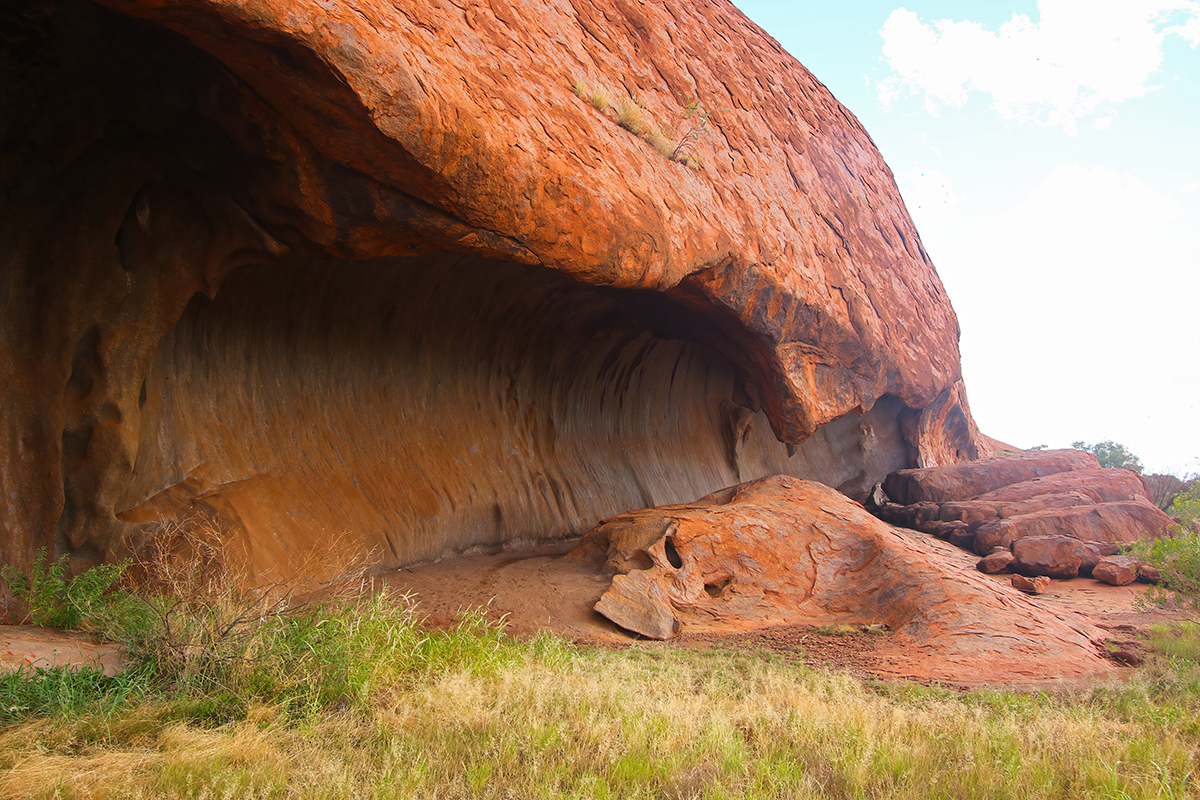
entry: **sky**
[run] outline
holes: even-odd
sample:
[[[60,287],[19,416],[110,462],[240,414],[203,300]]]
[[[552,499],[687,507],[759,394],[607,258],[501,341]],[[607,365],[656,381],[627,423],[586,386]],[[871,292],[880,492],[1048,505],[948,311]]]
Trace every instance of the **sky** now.
[[[1200,474],[1200,2],[1177,0],[1036,0],[1027,2],[892,0],[732,0],[831,90],[861,121],[891,168],[909,211],[960,318],[963,373],[973,414],[984,433],[1018,447],[1115,440],[1140,457],[1149,473]]]

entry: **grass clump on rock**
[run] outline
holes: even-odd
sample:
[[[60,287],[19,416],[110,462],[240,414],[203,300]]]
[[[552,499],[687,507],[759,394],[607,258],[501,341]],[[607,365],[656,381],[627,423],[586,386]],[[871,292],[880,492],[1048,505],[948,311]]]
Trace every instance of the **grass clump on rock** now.
[[[687,131],[673,132],[661,126],[636,96],[614,98],[613,93],[601,86],[591,84],[581,78],[576,78],[573,84],[573,93],[610,118],[619,126],[639,137],[660,152],[664,157],[693,169],[699,169],[702,165],[701,160],[690,152],[708,126],[712,115],[701,110],[699,101],[691,101],[686,104],[680,123],[687,126]]]

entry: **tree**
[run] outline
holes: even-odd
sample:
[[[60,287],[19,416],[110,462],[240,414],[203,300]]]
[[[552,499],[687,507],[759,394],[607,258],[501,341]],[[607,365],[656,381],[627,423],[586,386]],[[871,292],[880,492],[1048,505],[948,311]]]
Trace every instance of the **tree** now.
[[[1072,444],[1073,448],[1088,452],[1097,457],[1101,467],[1129,469],[1139,474],[1143,472],[1143,466],[1139,458],[1124,446],[1111,440],[1107,440],[1091,445],[1079,441]]]

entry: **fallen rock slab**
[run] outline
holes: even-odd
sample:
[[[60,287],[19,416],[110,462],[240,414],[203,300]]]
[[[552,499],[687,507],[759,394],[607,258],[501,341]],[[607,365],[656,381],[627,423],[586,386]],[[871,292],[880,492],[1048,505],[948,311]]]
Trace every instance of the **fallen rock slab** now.
[[[1028,594],[1038,595],[1044,593],[1048,588],[1050,584],[1050,577],[1044,576],[1028,577],[1020,574],[1013,574],[1011,580],[1012,586],[1017,589]]]
[[[1147,583],[1159,583],[1161,580],[1161,573],[1159,569],[1149,565],[1141,564],[1138,568],[1138,579]]]
[[[977,564],[977,569],[987,574],[995,574],[1007,571],[1015,561],[1013,554],[1009,551],[999,551],[984,557]]]
[[[1115,586],[1122,586],[1134,583],[1138,578],[1139,561],[1129,556],[1109,556],[1099,560],[1093,569],[1092,576],[1096,579]]]
[[[1013,569],[1018,573],[1029,577],[1044,576],[1062,579],[1078,577],[1085,555],[1085,544],[1076,539],[1064,536],[1049,536],[1024,538],[1012,543]]]
[[[571,556],[589,560],[613,575],[612,584],[594,608],[625,629],[654,638],[668,638],[684,631],[734,632],[779,624],[884,624],[896,633],[894,662],[926,677],[943,680],[1018,681],[1102,674],[1112,668],[1094,646],[1101,633],[1083,619],[1052,614],[1011,589],[964,567],[961,551],[926,536],[892,528],[827,486],[775,475],[718,492],[691,504],[648,509],[614,517],[586,534]]]
[[[984,524],[977,529],[974,547],[978,554],[985,555],[997,546],[1007,547],[1019,539],[1030,537],[1067,536],[1078,540],[1113,543],[1128,543],[1157,534],[1171,524],[1171,520],[1159,509],[1148,502],[1139,500],[1107,503],[1066,509],[1050,509],[1040,512],[997,520]]]
[[[978,501],[992,503],[1013,503],[1057,494],[1072,493],[1086,496],[1092,503],[1115,502],[1141,499],[1152,500],[1141,477],[1130,470],[1097,467],[1072,470],[1009,485],[986,493],[978,497]]]
[[[890,474],[883,483],[884,492],[895,502],[905,505],[921,502],[937,503],[974,498],[1002,487],[1072,470],[1096,469],[1100,466],[1094,456],[1082,450],[1063,450],[1026,452],[980,460],[951,466],[901,470]]]

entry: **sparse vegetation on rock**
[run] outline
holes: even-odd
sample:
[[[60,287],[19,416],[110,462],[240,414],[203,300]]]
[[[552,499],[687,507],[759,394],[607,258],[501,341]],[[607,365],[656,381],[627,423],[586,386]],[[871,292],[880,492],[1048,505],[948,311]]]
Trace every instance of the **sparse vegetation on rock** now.
[[[621,97],[614,100],[614,94],[602,86],[591,84],[581,78],[576,78],[573,85],[574,93],[613,120],[618,125],[644,140],[669,159],[694,169],[700,169],[702,162],[690,152],[708,128],[712,113],[703,110],[699,100],[689,99],[685,104],[680,120],[680,130],[672,131],[661,126],[637,96]]]

